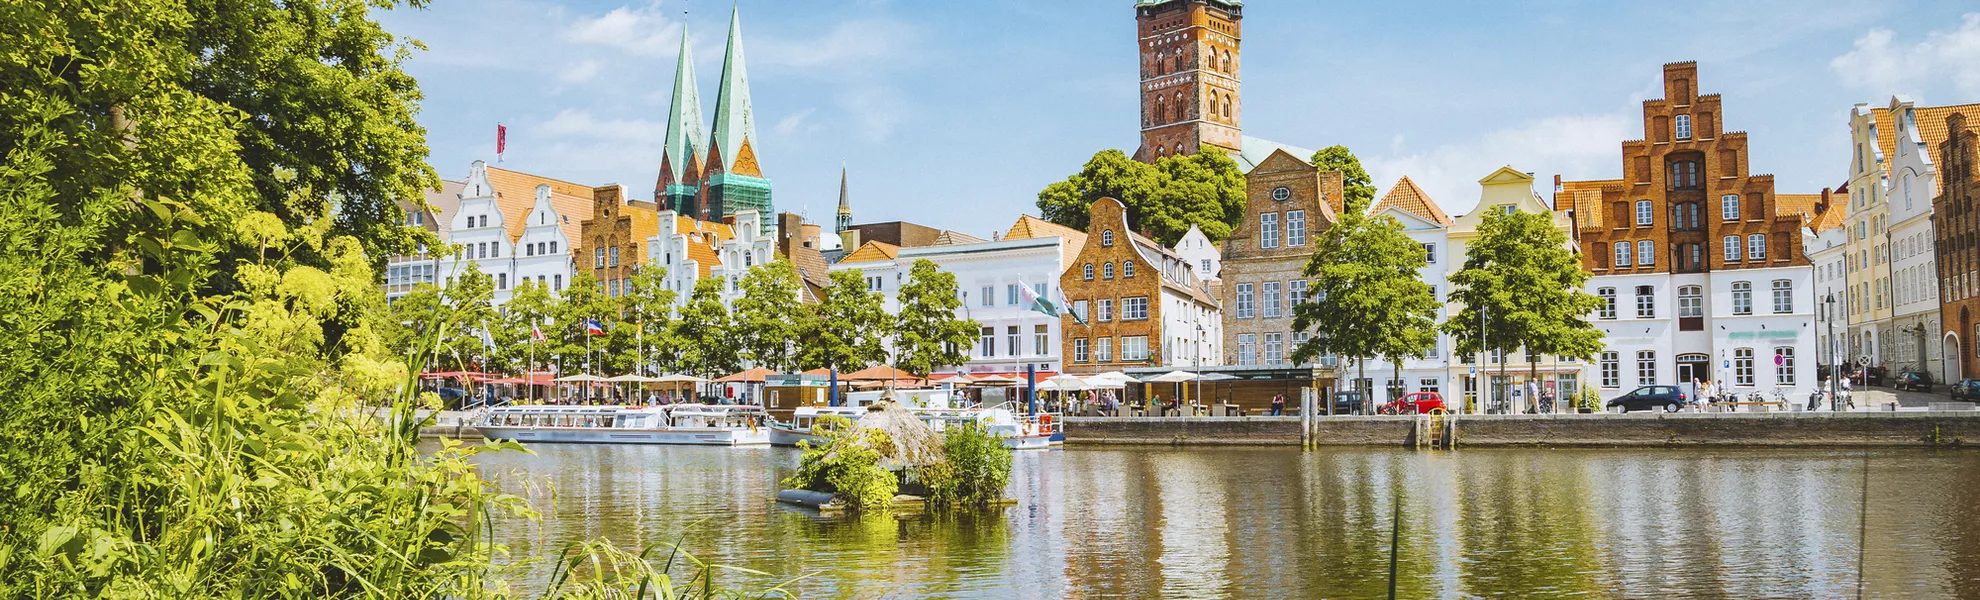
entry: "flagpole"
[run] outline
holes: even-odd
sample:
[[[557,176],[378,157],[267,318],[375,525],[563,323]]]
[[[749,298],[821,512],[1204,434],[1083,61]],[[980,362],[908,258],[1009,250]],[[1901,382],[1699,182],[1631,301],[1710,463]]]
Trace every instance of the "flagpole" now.
[[[587,343],[585,366],[586,374],[589,375],[594,371],[591,339],[592,335],[589,330],[590,324],[588,320],[586,326],[585,338]],[[591,382],[587,381],[586,383],[584,398],[588,404],[591,399]]]

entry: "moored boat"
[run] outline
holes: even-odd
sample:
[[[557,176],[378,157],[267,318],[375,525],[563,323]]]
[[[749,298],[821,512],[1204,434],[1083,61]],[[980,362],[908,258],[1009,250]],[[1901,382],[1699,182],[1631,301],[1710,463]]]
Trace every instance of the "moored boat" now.
[[[506,406],[492,409],[477,426],[484,437],[524,442],[703,445],[764,445],[770,443],[767,415],[762,407],[751,405],[722,405],[678,404],[667,406],[590,406],[534,405]]]
[[[773,422],[770,427],[770,444],[774,446],[795,446],[801,441],[808,441],[815,445],[823,443],[823,439],[811,431],[820,417],[836,415],[850,420],[857,420],[868,411],[864,406],[804,406],[794,409],[791,422]]]
[[[914,409],[916,414],[938,431],[967,422],[975,422],[985,427],[989,433],[1002,439],[1006,447],[1016,450],[1029,449],[1046,449],[1056,444],[1062,444],[1064,438],[1058,434],[1062,425],[1057,415],[1044,414],[1023,418],[1002,405],[988,408],[942,409]]]

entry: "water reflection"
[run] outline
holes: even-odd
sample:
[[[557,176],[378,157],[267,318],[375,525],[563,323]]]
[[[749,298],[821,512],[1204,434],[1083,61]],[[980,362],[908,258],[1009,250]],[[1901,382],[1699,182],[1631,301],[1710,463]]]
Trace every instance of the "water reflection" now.
[[[820,572],[799,587],[806,597],[1183,598],[1220,597],[1378,597],[1386,594],[1393,511],[1402,507],[1397,582],[1403,597],[1832,597],[1855,595],[1860,541],[1864,588],[1869,597],[1980,597],[1980,453],[1966,451],[1843,452],[1827,450],[1659,450],[1523,449],[1423,452],[1377,449],[1079,449],[1019,454],[1010,492],[1018,506],[982,514],[933,514],[834,519],[768,502],[797,456],[790,450],[615,446],[538,446],[535,455],[509,453],[487,456],[482,468],[540,507],[541,521],[507,523],[498,533],[519,557],[552,556],[565,541],[603,537],[633,548],[677,541],[707,561],[789,575]],[[548,569],[525,564],[526,576],[539,582]]]

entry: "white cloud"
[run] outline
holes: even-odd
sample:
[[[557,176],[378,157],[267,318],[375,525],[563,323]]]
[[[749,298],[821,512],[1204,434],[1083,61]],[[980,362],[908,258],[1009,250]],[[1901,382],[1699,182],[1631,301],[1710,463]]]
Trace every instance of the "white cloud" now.
[[[547,137],[580,141],[609,142],[642,142],[662,139],[665,134],[665,122],[640,119],[596,119],[587,111],[565,109],[537,126]]]
[[[789,136],[803,129],[810,130],[806,125],[806,120],[816,112],[815,108],[807,107],[779,120],[774,127],[774,131],[780,135]]]
[[[562,37],[568,42],[611,46],[638,56],[670,56],[675,52],[678,41],[676,24],[665,17],[658,4],[654,3],[641,8],[620,7],[598,17],[578,19],[563,31]]]
[[[896,89],[883,86],[862,86],[847,89],[836,95],[836,102],[850,118],[848,125],[856,129],[856,134],[870,141],[883,141],[890,137],[897,126],[907,118],[908,103]]]
[[[887,18],[866,18],[840,22],[823,35],[814,39],[795,39],[770,36],[752,36],[746,41],[751,65],[805,71],[823,70],[868,73],[900,65],[917,56],[913,49],[919,45],[919,31],[907,23]]]
[[[574,66],[564,69],[557,74],[558,79],[564,83],[575,84],[588,82],[597,76],[602,71],[598,61],[586,59]]]
[[[1624,112],[1610,114],[1553,116],[1530,121],[1517,126],[1492,131],[1472,139],[1443,144],[1429,150],[1412,153],[1405,153],[1400,135],[1393,140],[1390,155],[1363,158],[1365,165],[1378,189],[1378,200],[1401,176],[1408,176],[1427,192],[1448,214],[1466,213],[1476,202],[1480,192],[1477,180],[1503,166],[1535,171],[1537,193],[1549,199],[1552,172],[1537,172],[1543,167],[1572,178],[1614,177],[1620,170],[1620,141],[1642,137],[1633,127],[1639,120]]]
[[[1950,79],[1961,96],[1980,95],[1980,13],[1965,14],[1959,28],[1929,32],[1922,41],[1908,45],[1897,40],[1895,32],[1885,28],[1873,28],[1856,40],[1851,51],[1833,59],[1829,64],[1846,85],[1883,93],[1917,93],[1939,81]]]

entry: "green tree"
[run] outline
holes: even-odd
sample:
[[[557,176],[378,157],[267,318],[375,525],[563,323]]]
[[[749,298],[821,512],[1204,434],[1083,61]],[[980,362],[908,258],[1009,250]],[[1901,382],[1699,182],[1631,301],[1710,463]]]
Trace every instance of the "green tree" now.
[[[919,258],[911,267],[907,283],[900,288],[897,295],[899,308],[894,331],[894,366],[925,378],[939,367],[960,365],[968,361],[971,348],[980,325],[972,320],[956,318],[956,313],[962,306],[954,274],[940,270],[934,262]]]
[[[444,309],[439,288],[427,283],[420,283],[409,292],[390,303],[386,318],[379,326],[388,350],[394,355],[407,356],[419,353],[430,353],[432,349],[421,347],[422,342],[431,344]],[[423,369],[433,365],[419,365]]]
[[[800,334],[810,328],[811,308],[800,300],[797,273],[791,264],[782,259],[754,266],[740,281],[741,297],[734,302],[734,319],[737,338],[746,359],[755,365],[781,372],[797,370]]]
[[[591,270],[579,268],[573,275],[570,284],[561,292],[550,326],[544,330],[550,341],[547,346],[559,366],[558,371],[561,376],[579,373],[599,374],[607,367],[600,355],[603,348],[603,337],[590,335],[587,331],[587,322],[594,320],[609,328],[612,317],[616,315],[616,306],[607,295]]]
[[[1456,353],[1467,354],[1490,350],[1500,350],[1499,367],[1504,370],[1505,355],[1523,347],[1535,354],[1544,353],[1588,359],[1603,347],[1603,335],[1585,317],[1601,305],[1600,299],[1582,290],[1588,276],[1582,269],[1578,257],[1569,249],[1566,234],[1554,226],[1552,214],[1523,212],[1488,212],[1479,226],[1478,236],[1468,247],[1463,268],[1451,276],[1451,299],[1464,307],[1442,326],[1453,338]],[[1537,360],[1529,360],[1529,381],[1537,381]]]
[[[1129,220],[1142,233],[1167,246],[1174,243],[1195,224],[1213,241],[1226,238],[1243,216],[1246,202],[1244,178],[1235,161],[1222,149],[1206,145],[1195,154],[1160,158],[1154,166],[1136,161],[1117,150],[1104,150],[1094,155],[1079,172],[1062,181],[1052,183],[1039,193],[1037,204],[1046,220],[1082,230],[1088,228],[1091,204],[1104,196],[1118,199],[1127,207]]]
[[[495,289],[495,279],[480,271],[477,262],[462,261],[461,266],[441,294],[444,305],[454,326],[442,331],[441,346],[443,353],[443,366],[465,370],[485,370],[484,362],[490,357],[491,345],[484,337],[484,332],[493,328],[498,316],[492,305]]]
[[[493,323],[491,335],[495,342],[498,372],[525,374],[534,370],[543,370],[552,358],[549,348],[548,338],[559,300],[546,286],[526,278],[512,292],[510,299],[500,308],[500,318]],[[543,342],[533,339],[532,331],[542,331],[546,338]]]
[[[620,297],[620,317],[630,330],[622,334],[615,331],[615,338],[623,338],[631,344],[630,356],[638,370],[650,376],[666,371],[666,366],[676,364],[678,347],[672,336],[677,295],[665,285],[665,270],[656,266],[639,269],[632,278],[628,279],[625,294]]]
[[[809,368],[832,368],[844,373],[884,362],[888,356],[883,343],[890,329],[889,317],[883,307],[884,298],[881,293],[870,291],[862,271],[854,269],[830,272],[830,284],[825,299],[818,306],[805,340],[802,363]]]
[[[1422,245],[1405,235],[1401,222],[1387,215],[1375,216],[1352,210],[1316,237],[1315,252],[1303,272],[1312,282],[1305,301],[1294,307],[1296,331],[1312,330],[1314,335],[1294,349],[1294,363],[1304,363],[1328,351],[1357,361],[1357,382],[1365,378],[1365,359],[1378,356],[1389,359],[1395,367],[1394,380],[1400,380],[1401,363],[1407,357],[1423,357],[1435,345],[1437,302],[1429,285],[1423,282],[1418,272],[1428,264]]]
[[[697,280],[689,300],[674,323],[673,338],[678,345],[680,365],[686,373],[709,378],[719,377],[741,370],[742,355],[735,338],[735,325],[728,309],[723,305],[720,296],[725,280],[720,278],[705,277]]]
[[[1369,174],[1365,170],[1356,156],[1344,145],[1336,145],[1315,152],[1309,162],[1323,171],[1330,170],[1338,170],[1343,174],[1344,194],[1344,204],[1347,212],[1361,212],[1366,210],[1374,200],[1376,189]]]

